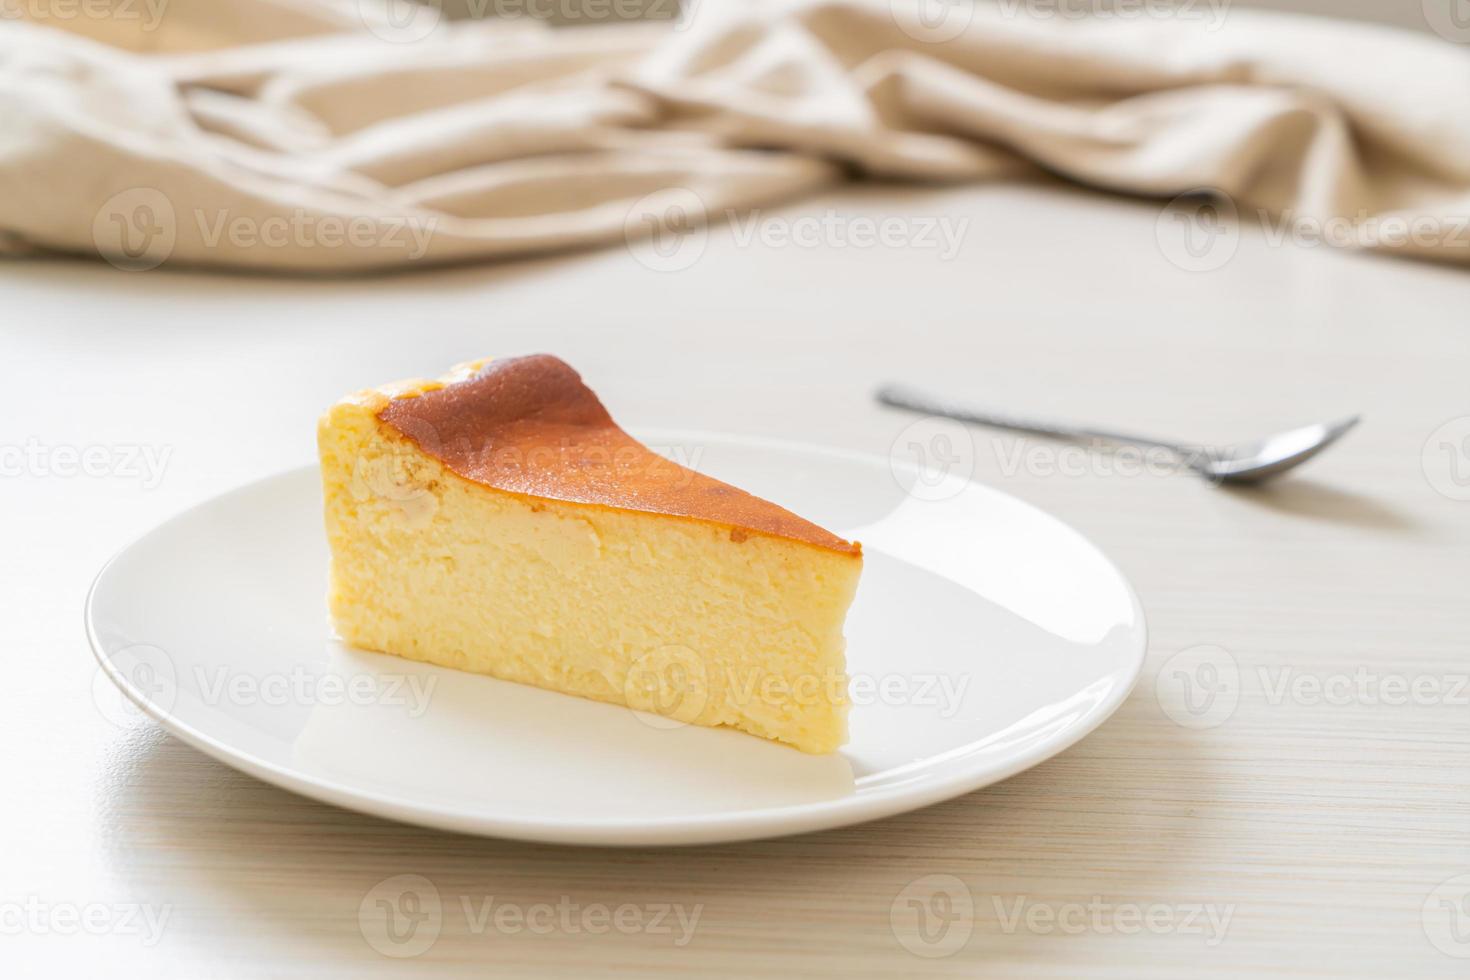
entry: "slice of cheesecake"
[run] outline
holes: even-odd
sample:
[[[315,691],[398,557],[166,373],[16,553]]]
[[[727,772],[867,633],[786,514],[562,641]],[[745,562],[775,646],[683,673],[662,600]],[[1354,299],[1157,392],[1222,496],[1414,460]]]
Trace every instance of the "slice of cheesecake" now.
[[[318,433],[331,554],[330,609],[341,638],[360,647],[626,706],[661,724],[726,725],[818,754],[835,750],[847,738],[843,622],[861,573],[861,548],[771,503],[659,456],[621,430],[574,370],[556,357],[538,355],[465,363],[437,381],[409,381],[357,393],[334,405],[321,420]]]

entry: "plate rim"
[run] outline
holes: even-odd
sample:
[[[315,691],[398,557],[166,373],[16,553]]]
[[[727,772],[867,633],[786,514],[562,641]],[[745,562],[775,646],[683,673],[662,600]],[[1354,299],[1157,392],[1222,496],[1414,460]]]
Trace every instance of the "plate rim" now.
[[[1066,521],[1002,489],[973,480],[966,481],[1065,527],[1096,552],[1124,589],[1133,607],[1138,641],[1128,667],[1128,677],[1059,736],[1036,743],[1001,765],[964,765],[917,791],[901,785],[835,799],[702,815],[655,818],[535,819],[506,818],[430,804],[415,804],[335,780],[304,775],[212,737],[157,706],[134,689],[108,655],[96,630],[95,596],[111,568],[132,549],[162,529],[224,499],[319,469],[318,462],[283,469],[198,500],[128,541],[103,563],[89,585],[83,607],[84,628],[94,657],[105,675],[133,704],[172,735],[223,764],[298,795],[376,817],[458,833],[544,843],[595,846],[683,846],[773,838],[855,825],[923,808],[985,788],[1027,770],[1071,748],[1109,719],[1134,691],[1148,657],[1148,628],[1144,610],[1132,583],[1107,553]],[[634,435],[645,441],[690,439],[810,454],[881,466],[893,466],[893,461],[872,453],[794,441],[708,431],[634,427]]]

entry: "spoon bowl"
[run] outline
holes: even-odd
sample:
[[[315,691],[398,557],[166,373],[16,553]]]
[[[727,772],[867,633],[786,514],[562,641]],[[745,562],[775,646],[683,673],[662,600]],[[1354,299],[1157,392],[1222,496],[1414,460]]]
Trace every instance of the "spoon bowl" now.
[[[1258,483],[1288,471],[1312,458],[1334,443],[1359,422],[1360,417],[1355,415],[1331,422],[1313,424],[1281,432],[1250,442],[1238,444],[1220,450],[1206,451],[1206,459],[1196,468],[1205,478],[1234,483]]]

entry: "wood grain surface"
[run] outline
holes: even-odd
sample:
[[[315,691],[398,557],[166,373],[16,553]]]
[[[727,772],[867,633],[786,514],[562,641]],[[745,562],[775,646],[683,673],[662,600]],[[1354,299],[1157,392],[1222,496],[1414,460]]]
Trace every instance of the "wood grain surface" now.
[[[328,282],[113,270],[99,263],[31,262],[0,266],[6,447],[38,447],[32,460],[6,449],[3,585],[12,630],[1,693],[0,972],[8,976],[208,977],[581,976],[1465,977],[1470,961],[1470,500],[1470,279],[1452,270],[1287,243],[1247,227],[1218,269],[1181,270],[1159,206],[1035,185],[839,194],[758,216],[765,223],[831,214],[964,223],[955,255],[917,245],[804,248],[715,228],[688,269],[656,272],[622,249],[486,269]],[[108,554],[185,505],[312,458],[314,416],[343,391],[488,354],[551,350],[578,367],[626,425],[666,425],[788,437],[886,454],[910,418],[875,406],[869,392],[887,379],[921,383],[995,407],[1221,442],[1360,411],[1363,426],[1300,474],[1261,492],[1218,490],[1190,477],[1111,472],[1115,459],[1069,456],[1056,445],[974,430],[975,475],[1072,523],[1119,563],[1143,599],[1152,639],[1144,678],[1119,713],[1071,751],[999,785],[919,812],[858,827],[783,840],[687,849],[596,850],[477,839],[403,826],[298,798],[213,762],[143,721],[118,723],[106,712],[79,615],[89,581]],[[442,900],[433,942],[411,959],[384,955],[364,932],[358,912],[387,878],[421,875]],[[61,476],[46,469],[61,447],[166,450],[162,475]],[[655,910],[698,914],[690,930],[653,928]],[[646,918],[636,930],[607,926],[624,905]]]

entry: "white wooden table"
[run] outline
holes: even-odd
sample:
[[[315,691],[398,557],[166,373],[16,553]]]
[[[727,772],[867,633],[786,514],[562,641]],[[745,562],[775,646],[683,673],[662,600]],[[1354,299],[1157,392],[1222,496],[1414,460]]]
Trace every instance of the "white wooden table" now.
[[[855,215],[969,219],[956,256],[918,247],[809,248],[716,228],[698,262],[679,272],[654,272],[624,248],[497,268],[330,282],[116,271],[101,264],[38,262],[2,266],[4,587],[9,634],[0,715],[0,975],[117,977],[467,975],[903,976],[908,975],[1465,977],[1470,960],[1470,500],[1469,277],[1449,269],[1271,242],[1249,228],[1220,269],[1184,272],[1158,243],[1158,206],[1035,185],[924,192],[848,191],[762,216],[771,224],[834,212],[848,235]],[[1072,751],[993,788],[907,816],[806,838],[682,850],[588,850],[459,837],[394,824],[301,799],[218,765],[142,721],[117,723],[99,704],[79,611],[91,575],[116,548],[188,503],[312,458],[315,414],[343,391],[482,354],[552,350],[578,366],[625,422],[773,435],[885,453],[910,418],[874,406],[869,392],[887,378],[921,382],[992,405],[1221,441],[1359,411],[1363,427],[1299,475],[1259,494],[1216,490],[1190,478],[1108,474],[1103,464],[1059,460],[1057,447],[975,430],[976,476],[1049,510],[1097,541],[1132,578],[1148,613],[1152,647],[1143,681],[1116,716]],[[445,901],[439,938],[415,961],[381,956],[359,930],[358,907],[377,882],[402,873],[428,877]],[[491,898],[496,906],[702,905],[694,935],[607,931],[574,916],[541,933],[476,922]],[[919,931],[899,892],[929,874],[954,876],[974,911]],[[1204,657],[1223,670],[1222,700],[1206,712],[1183,685]],[[161,475],[123,461],[133,446],[168,456]],[[93,474],[66,475],[70,450],[92,446]]]

